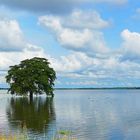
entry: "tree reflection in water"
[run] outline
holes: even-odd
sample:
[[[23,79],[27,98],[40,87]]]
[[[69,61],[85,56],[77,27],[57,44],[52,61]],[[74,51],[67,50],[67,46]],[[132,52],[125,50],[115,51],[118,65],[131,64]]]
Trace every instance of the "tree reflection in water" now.
[[[53,121],[55,121],[55,111],[53,101],[53,99],[51,98],[36,97],[31,103],[28,99],[29,98],[11,98],[9,104],[9,105],[7,109],[7,115],[10,126],[15,129],[15,128],[19,128],[19,125],[21,129],[26,128],[28,129],[26,130],[32,130],[30,131],[37,132],[41,133],[47,130],[50,124],[53,124]]]

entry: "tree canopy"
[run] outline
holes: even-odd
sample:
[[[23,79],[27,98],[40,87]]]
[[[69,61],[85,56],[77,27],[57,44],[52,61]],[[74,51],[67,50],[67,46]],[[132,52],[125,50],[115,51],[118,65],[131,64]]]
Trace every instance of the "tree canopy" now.
[[[50,64],[47,59],[35,57],[31,59],[27,59],[23,61],[18,65],[10,66],[10,69],[6,77],[6,82],[9,83],[10,87],[9,91],[11,94],[22,95],[26,95],[30,94],[31,99],[33,95],[34,94],[40,94],[45,93],[48,95],[52,95],[53,97],[53,92],[54,82],[56,78],[56,74],[53,68],[52,68],[48,65]]]

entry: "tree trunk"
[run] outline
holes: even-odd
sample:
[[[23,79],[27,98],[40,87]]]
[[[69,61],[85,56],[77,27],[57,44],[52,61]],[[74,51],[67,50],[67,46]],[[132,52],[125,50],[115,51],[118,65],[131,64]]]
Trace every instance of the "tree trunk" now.
[[[30,102],[34,101],[33,100],[33,92],[31,90],[30,95]]]
[[[54,97],[54,93],[52,93],[52,99]]]

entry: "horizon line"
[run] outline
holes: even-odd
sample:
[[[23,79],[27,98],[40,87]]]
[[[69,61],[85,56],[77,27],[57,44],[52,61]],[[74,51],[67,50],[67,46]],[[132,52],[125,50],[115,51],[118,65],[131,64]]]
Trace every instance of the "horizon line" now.
[[[84,88],[80,87],[76,87],[72,88],[74,87],[70,87],[66,88],[68,87],[64,88],[61,88],[57,87],[59,88],[54,88],[54,90],[69,90],[78,89],[76,90],[85,89],[85,90],[88,89],[86,90],[91,89],[95,90],[98,89],[140,89],[140,87],[82,87]],[[7,90],[10,88],[6,88],[0,87],[0,90]]]

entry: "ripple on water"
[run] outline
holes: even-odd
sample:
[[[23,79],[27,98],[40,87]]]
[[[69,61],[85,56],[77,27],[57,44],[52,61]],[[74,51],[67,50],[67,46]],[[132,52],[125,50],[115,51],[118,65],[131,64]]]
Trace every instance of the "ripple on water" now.
[[[119,92],[120,90],[113,91],[107,90],[104,93],[104,90],[100,91],[94,91],[90,90],[86,91],[74,91],[55,91],[56,96],[53,101],[51,100],[46,100],[45,95],[42,100],[42,98],[35,98],[34,103],[29,103],[26,99],[18,98],[12,99],[6,94],[0,94],[0,132],[9,132],[11,131],[15,133],[23,130],[18,128],[20,124],[26,124],[26,131],[28,135],[31,139],[46,139],[50,140],[54,136],[57,131],[62,130],[68,130],[72,131],[72,135],[79,140],[106,140],[110,139],[114,140],[129,139],[140,139],[140,132],[139,134],[140,126],[140,101],[139,103],[140,96],[139,91],[132,91],[128,90]]]

